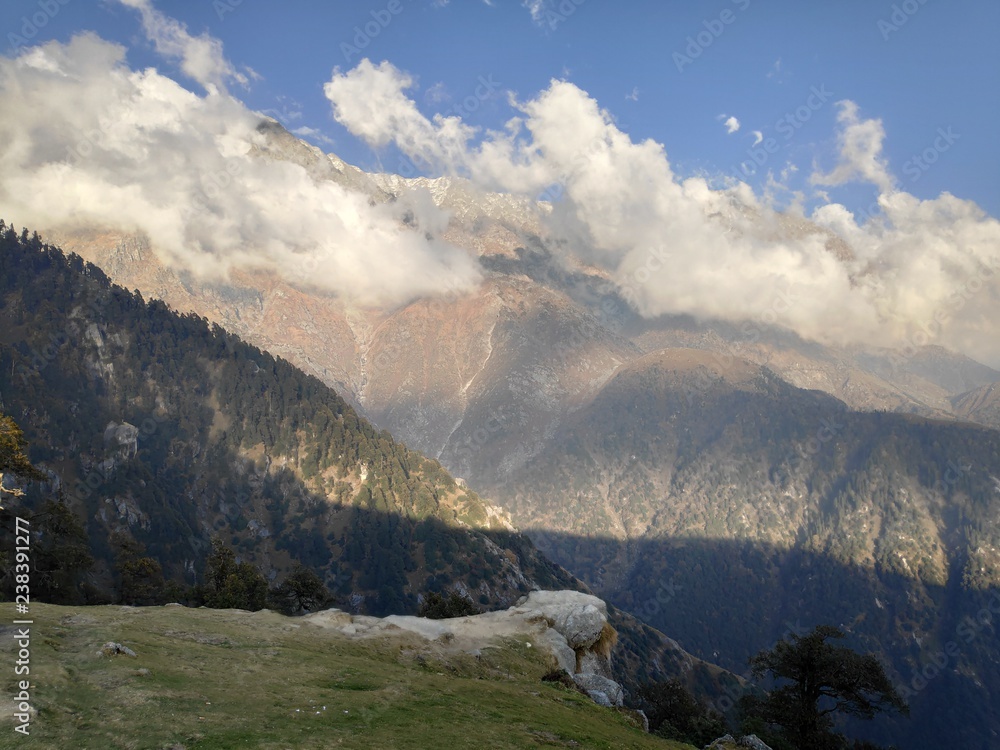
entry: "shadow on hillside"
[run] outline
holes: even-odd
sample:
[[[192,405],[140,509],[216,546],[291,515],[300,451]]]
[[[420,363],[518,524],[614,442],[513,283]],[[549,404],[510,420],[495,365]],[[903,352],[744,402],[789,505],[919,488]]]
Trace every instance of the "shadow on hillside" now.
[[[963,592],[959,565],[946,586],[928,586],[899,575],[842,564],[828,556],[746,542],[694,539],[635,540],[628,542],[539,531],[523,535],[506,531],[477,532],[433,518],[419,518],[329,502],[306,488],[290,471],[278,471],[259,487],[226,484],[226,492],[258,492],[271,514],[265,522],[276,534],[252,534],[242,510],[222,513],[206,524],[204,506],[185,497],[150,495],[139,509],[157,523],[135,528],[135,535],[174,577],[201,567],[211,535],[219,534],[241,557],[263,566],[298,560],[319,571],[337,596],[336,606],[372,614],[415,613],[418,593],[446,589],[457,580],[481,596],[479,605],[506,607],[520,591],[495,585],[507,573],[486,550],[485,537],[516,558],[518,567],[542,588],[587,588],[608,601],[622,638],[616,653],[618,678],[634,688],[638,682],[682,674],[697,693],[710,697],[717,708],[728,713],[739,693],[732,680],[700,664],[689,670],[686,658],[657,629],[695,656],[747,677],[747,658],[792,633],[804,634],[817,624],[834,624],[848,632],[847,646],[881,655],[912,706],[912,717],[879,717],[875,722],[848,726],[848,732],[900,748],[962,747],[976,750],[994,747],[1000,724],[1000,672],[1000,649],[994,622],[1000,617],[1000,591]],[[95,497],[83,503],[93,553],[105,569],[114,565],[105,525],[99,521],[103,501]],[[133,482],[152,480],[140,451],[138,462],[115,480],[114,489],[121,493]],[[189,480],[166,472],[156,486],[184,485]],[[228,451],[216,456],[220,466],[237,466],[240,457]],[[583,584],[540,555],[528,537],[533,537],[542,553],[580,578]],[[229,503],[254,516],[253,504]],[[382,593],[393,587],[399,589],[388,603]],[[3,526],[12,525],[8,511]]]
[[[581,578],[601,597],[668,635],[694,655],[746,677],[749,657],[792,633],[804,634],[819,624],[833,624],[847,632],[846,644],[859,651],[877,653],[889,667],[889,675],[911,703],[911,717],[884,717],[848,726],[848,731],[878,742],[906,748],[960,747],[975,750],[995,748],[1000,737],[1000,697],[1000,646],[996,627],[1000,619],[1000,590],[964,591],[961,586],[961,563],[954,566],[946,586],[932,586],[894,573],[848,565],[824,555],[747,542],[697,539],[634,540],[626,543],[541,531],[529,532],[543,552]]]
[[[438,501],[462,496],[441,465],[407,453],[386,433],[375,430],[321,383],[192,316],[176,316],[164,306],[109,286],[100,270],[8,234],[0,238],[1,301],[0,394],[29,437],[32,460],[60,473],[71,507],[84,522],[96,565],[94,584],[114,585],[110,531],[127,528],[171,576],[191,584],[203,567],[211,536],[218,535],[242,557],[268,571],[286,571],[297,561],[320,572],[345,608],[376,614],[415,612],[419,593],[462,583],[483,605],[506,606],[529,588],[523,574],[543,588],[584,586],[539,554],[525,536],[505,531],[475,532]],[[653,539],[625,543],[549,532],[533,534],[541,548],[615,606],[635,613],[695,655],[742,673],[748,657],[786,635],[823,623],[841,625],[850,632],[849,646],[881,654],[891,664],[894,678],[913,692],[911,720],[882,720],[869,732],[874,739],[908,748],[962,747],[972,750],[997,746],[1000,735],[1000,673],[1000,655],[993,623],[1000,605],[997,592],[963,593],[959,560],[946,585],[926,587],[896,575],[867,571],[819,554],[728,541]],[[612,619],[624,636],[617,660],[623,679],[671,675],[684,657],[650,629],[617,612]],[[798,435],[816,422],[788,413],[778,435]],[[124,423],[137,426],[139,436],[130,444],[109,442]],[[298,475],[324,479],[327,493],[319,496]],[[705,423],[707,445],[719,430],[701,412],[691,424]],[[690,681],[712,688],[710,671],[698,668]],[[913,437],[929,444],[948,436],[938,431]],[[900,418],[870,415],[864,421],[895,424]],[[907,448],[900,454],[918,466],[921,454]],[[11,529],[13,506],[3,514],[5,533]],[[120,454],[113,469],[106,468],[108,452]],[[471,496],[465,505],[486,516]],[[348,480],[364,474],[360,491]],[[650,404],[642,413],[666,413]],[[37,491],[28,503],[46,499]]]

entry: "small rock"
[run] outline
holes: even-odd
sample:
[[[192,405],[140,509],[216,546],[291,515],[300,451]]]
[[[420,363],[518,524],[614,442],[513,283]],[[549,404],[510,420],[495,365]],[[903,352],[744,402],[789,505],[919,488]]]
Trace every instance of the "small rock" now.
[[[752,750],[772,750],[769,746],[754,735],[748,735],[740,738],[737,742],[738,747],[749,748]]]
[[[736,738],[729,734],[725,734],[710,745],[705,745],[705,750],[725,750],[730,746],[736,743]]]
[[[649,734],[649,720],[645,713],[641,710],[621,706],[616,709],[619,713],[627,719],[629,723]]]
[[[595,673],[612,679],[610,663],[609,659],[603,654],[596,653],[593,651],[581,651],[576,653],[578,666],[576,670],[580,673]]]
[[[622,706],[624,696],[622,688],[617,682],[596,674],[586,673],[588,674],[576,674],[572,676],[577,685],[587,692],[596,702],[601,702],[592,695],[596,692],[603,694],[609,703],[603,705]]]
[[[611,700],[605,692],[598,690],[588,690],[587,693],[594,702],[604,707],[612,707]]]
[[[643,730],[644,732],[649,733],[650,731],[650,726],[648,717],[644,711],[640,709],[634,709],[634,713],[639,719],[642,724]]]
[[[704,750],[723,750],[727,747],[725,746],[734,744],[736,740],[732,735],[727,734],[722,737],[717,739],[710,744],[706,746]]]
[[[108,642],[102,646],[97,655],[109,657],[117,655],[123,655],[133,657],[137,656],[135,652],[119,643],[113,642]]]

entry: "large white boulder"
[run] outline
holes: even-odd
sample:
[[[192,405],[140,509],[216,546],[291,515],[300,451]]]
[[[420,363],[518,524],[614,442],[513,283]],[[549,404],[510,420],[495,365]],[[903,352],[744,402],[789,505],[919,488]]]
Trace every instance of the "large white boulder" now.
[[[515,608],[517,611],[530,614],[535,613],[545,618],[549,625],[565,637],[569,646],[575,650],[590,648],[600,639],[603,628],[607,621],[607,608],[605,602],[597,597],[574,591],[563,591],[535,591],[520,600]]]
[[[610,647],[615,639],[608,639],[607,618],[607,605],[597,597],[573,591],[533,591],[509,609],[470,616],[435,620],[411,616],[391,616],[384,618],[356,616],[334,609],[303,616],[303,621],[312,625],[337,631],[351,638],[374,637],[405,633],[417,635],[441,648],[469,653],[477,653],[499,638],[526,638],[538,648],[550,654],[559,668],[574,676],[577,683],[602,705],[622,706],[622,687],[610,678]]]

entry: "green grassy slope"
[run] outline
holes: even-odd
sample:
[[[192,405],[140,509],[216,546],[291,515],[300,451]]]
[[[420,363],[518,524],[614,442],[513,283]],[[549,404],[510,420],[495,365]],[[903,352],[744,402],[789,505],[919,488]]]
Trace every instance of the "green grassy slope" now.
[[[356,642],[298,619],[272,613],[162,607],[67,607],[33,604],[31,676],[36,711],[29,739],[14,732],[7,701],[14,693],[13,667],[0,683],[6,696],[0,719],[0,748],[156,749],[287,748],[529,748],[546,747],[683,749],[690,746],[661,740],[633,727],[624,714],[597,706],[581,694],[539,679],[551,667],[541,650],[512,639],[482,651],[481,657],[450,655],[410,636]],[[109,640],[132,648],[138,656],[100,657],[99,650]],[[0,660],[13,665],[14,637],[8,632],[0,635]],[[3,605],[0,623],[15,620],[11,603]]]

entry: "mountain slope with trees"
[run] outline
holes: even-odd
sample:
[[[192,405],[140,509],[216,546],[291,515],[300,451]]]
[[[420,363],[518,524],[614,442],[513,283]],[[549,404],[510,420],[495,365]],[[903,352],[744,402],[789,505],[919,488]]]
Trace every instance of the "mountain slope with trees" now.
[[[528,542],[500,547],[494,534],[513,530],[503,513],[454,481],[443,468],[370,425],[324,384],[195,316],[182,316],[111,284],[99,269],[44,245],[37,237],[0,227],[0,396],[3,408],[24,427],[31,460],[50,477],[49,485],[27,485],[24,504],[37,507],[47,488],[55,487],[68,506],[83,519],[98,564],[89,583],[91,597],[116,585],[110,536],[117,531],[135,539],[162,565],[166,577],[193,583],[206,557],[208,541],[214,534],[273,579],[300,563],[321,572],[326,585],[357,608],[380,613],[416,609],[418,592],[455,586],[481,604],[508,604],[533,586],[572,586],[572,578],[537,554]]]
[[[0,518],[13,529],[13,511],[38,521],[32,594],[40,600],[61,603],[157,603],[207,583],[197,600],[227,606],[237,601],[262,604],[264,594],[251,570],[264,574],[274,605],[289,612],[317,602],[369,614],[415,613],[422,595],[456,593],[483,610],[508,605],[533,588],[586,589],[585,585],[549,560],[509,523],[509,515],[458,482],[441,466],[375,428],[325,384],[194,315],[183,315],[112,284],[100,269],[0,223],[0,415],[9,414],[24,431],[11,438],[41,472],[8,478],[10,488],[25,493]],[[702,696],[737,683],[733,676],[684,652],[675,642],[613,606],[609,614],[620,636],[616,675],[625,685],[680,675]],[[9,571],[0,557],[0,581],[10,583]],[[215,578],[234,578],[231,587]]]
[[[871,738],[915,748],[940,746],[959,735],[965,747],[978,748],[999,730],[997,705],[999,648],[992,634],[1000,604],[1000,433],[983,427],[895,414],[854,412],[828,394],[794,388],[764,368],[736,359],[724,360],[697,350],[668,350],[623,368],[591,403],[570,417],[516,481],[486,487],[550,556],[586,581],[600,596],[677,638],[686,649],[738,672],[752,655],[788,633],[826,623],[846,630],[854,648],[881,655],[901,693],[913,692],[913,718],[879,720]]]

